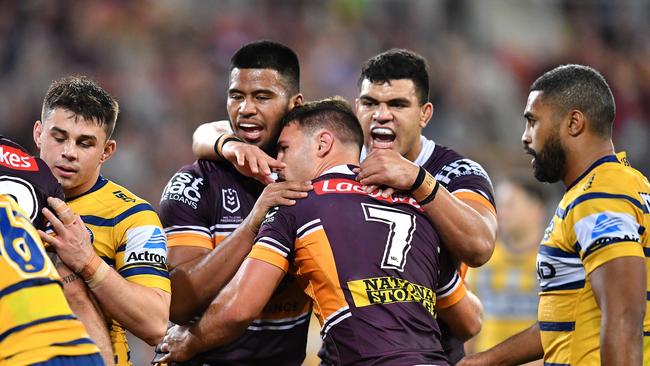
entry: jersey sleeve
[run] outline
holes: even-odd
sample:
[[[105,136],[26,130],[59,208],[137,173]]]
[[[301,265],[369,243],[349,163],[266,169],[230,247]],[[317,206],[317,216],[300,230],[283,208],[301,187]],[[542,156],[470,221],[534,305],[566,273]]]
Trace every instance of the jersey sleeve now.
[[[439,263],[440,271],[438,277],[438,286],[436,290],[436,309],[442,309],[447,308],[459,302],[466,295],[466,290],[463,279],[461,277],[451,257],[445,249],[441,248]]]
[[[289,212],[288,207],[275,207],[268,212],[264,221],[254,242],[255,243],[248,257],[257,259],[276,266],[288,273],[290,261],[293,256],[296,233],[293,223],[295,222]]]
[[[205,178],[196,164],[182,168],[170,179],[162,194],[160,212],[162,224],[167,235],[169,247],[180,246],[190,246],[208,249],[213,249],[217,240],[211,229],[210,210],[209,206],[212,201],[207,186],[204,181]]]
[[[148,203],[143,201],[129,208],[119,216],[120,220],[115,227],[114,235],[119,246],[116,250],[115,267],[119,274],[129,281],[143,286],[157,288],[170,292],[170,284],[167,266],[167,253],[166,238],[158,216],[154,210]]]
[[[640,235],[643,230],[640,220],[643,216],[643,204],[632,195],[624,192],[612,193],[591,192],[578,197],[567,209],[566,214],[567,227],[572,228],[573,234],[568,236],[574,244],[574,248],[579,254],[588,274],[606,262],[620,257],[631,256],[644,257],[643,247],[640,243]]]
[[[496,214],[494,197],[492,185],[489,176],[482,166],[472,160],[465,158],[461,158],[444,165],[434,176],[447,190],[459,199],[475,201],[483,205]]]

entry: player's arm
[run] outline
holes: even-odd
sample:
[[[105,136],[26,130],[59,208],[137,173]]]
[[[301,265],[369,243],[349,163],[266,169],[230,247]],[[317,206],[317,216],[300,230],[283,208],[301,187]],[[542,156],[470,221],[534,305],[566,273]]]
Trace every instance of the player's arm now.
[[[360,183],[368,187],[369,192],[380,186],[387,186],[392,188],[383,192],[386,196],[390,195],[394,190],[411,191],[417,200],[422,202],[422,207],[430,220],[434,225],[442,241],[453,256],[472,267],[477,267],[487,262],[492,254],[496,240],[497,224],[495,212],[478,200],[468,197],[459,199],[437,183],[433,177],[411,161],[404,158],[398,153],[392,150],[382,149],[374,149],[361,164],[358,176]],[[388,165],[392,169],[384,169]],[[419,175],[422,179],[418,180]]]
[[[100,309],[96,307],[84,282],[62,262],[55,253],[50,253],[50,257],[58,272],[63,284],[63,293],[72,311],[84,325],[89,335],[97,345],[100,351],[106,365],[114,365],[114,355],[110,338],[106,322]]]
[[[165,334],[169,315],[170,294],[160,289],[147,287],[128,281],[119,274],[96,255],[91,245],[89,235],[78,214],[74,214],[74,220],[71,224],[65,225],[48,209],[44,207],[43,214],[52,224],[57,236],[53,238],[40,231],[41,239],[53,246],[63,262],[73,271],[78,274],[84,279],[102,307],[109,315],[120,323],[128,330],[151,345],[157,344]],[[58,214],[71,211],[61,200],[57,203],[50,197],[48,201]]]
[[[241,225],[227,237],[213,250],[187,245],[173,246],[169,248],[169,258],[168,262],[171,272],[172,293],[171,320],[178,324],[184,324],[200,313],[207,307],[217,294],[231,279],[251,249],[254,239],[265,216],[270,208],[281,205],[289,206],[295,204],[295,200],[306,197],[308,191],[313,188],[310,182],[293,182],[287,181],[268,185],[257,200],[253,209]]]
[[[530,327],[523,331],[507,339],[501,343],[486,351],[465,357],[456,366],[483,366],[487,365],[494,366],[499,366],[518,365],[537,360],[543,358],[543,350],[541,340],[539,324],[535,323]]]
[[[601,364],[606,365],[641,365],[643,361],[643,323],[646,307],[646,271],[645,258],[628,256],[616,258],[601,265],[594,270],[589,277],[596,300],[602,312],[600,339],[600,345]]]
[[[243,142],[234,136],[229,122],[224,120],[201,124],[194,132],[193,137],[192,149],[195,156],[200,159],[215,160],[226,160],[232,164],[240,173],[246,176],[251,177],[265,184],[273,183],[271,176],[272,169],[283,168],[284,164],[271,157],[255,145]]]
[[[161,351],[169,353],[159,362],[186,361],[196,354],[230,342],[242,334],[250,323],[263,309],[284,275],[284,271],[275,265],[253,258],[247,258],[233,278],[212,302],[199,321],[190,327],[177,326],[171,329],[165,337],[161,346]]]
[[[451,306],[437,310],[439,316],[448,326],[454,336],[462,340],[467,340],[478,334],[481,330],[483,314],[483,307],[478,297],[468,290],[465,290],[465,294],[458,302]]]

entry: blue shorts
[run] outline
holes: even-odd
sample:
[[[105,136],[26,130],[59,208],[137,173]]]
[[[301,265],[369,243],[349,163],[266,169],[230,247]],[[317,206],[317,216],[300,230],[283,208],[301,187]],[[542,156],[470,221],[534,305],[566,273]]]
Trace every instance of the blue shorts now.
[[[33,364],[30,366],[104,366],[105,364],[99,353],[89,355],[73,356],[58,356],[54,358],[48,360],[44,362]]]

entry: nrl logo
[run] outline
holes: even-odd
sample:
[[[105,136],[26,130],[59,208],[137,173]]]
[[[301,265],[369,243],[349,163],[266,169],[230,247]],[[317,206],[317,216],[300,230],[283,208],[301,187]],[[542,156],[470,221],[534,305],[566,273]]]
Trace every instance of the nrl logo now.
[[[237,191],[231,188],[222,189],[222,205],[225,210],[231,213],[236,212],[240,207],[240,203]]]

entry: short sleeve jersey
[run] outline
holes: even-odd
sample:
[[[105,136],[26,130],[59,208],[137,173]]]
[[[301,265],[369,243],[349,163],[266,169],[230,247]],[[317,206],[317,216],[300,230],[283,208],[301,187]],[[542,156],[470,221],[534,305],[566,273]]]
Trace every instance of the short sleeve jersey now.
[[[76,356],[99,353],[98,349],[88,335],[82,324],[71,311],[61,289],[62,285],[56,269],[46,254],[38,234],[24,213],[14,201],[7,195],[0,194],[0,365],[23,365],[39,363],[58,356]]]
[[[646,260],[646,272],[650,274],[650,237],[647,229],[650,225],[650,185],[646,177],[628,165],[624,153],[604,157],[597,161],[567,189],[543,237],[537,258],[537,272],[541,290],[539,299],[538,318],[545,363],[556,365],[567,365],[600,364],[601,311],[590,284],[589,275],[600,266],[612,260],[622,257],[640,257]],[[650,313],[646,312],[644,323],[644,365],[650,364]],[[616,286],[616,282],[626,279],[612,279],[611,286]]]
[[[263,224],[250,257],[272,264],[306,282],[306,293],[314,300],[314,311],[322,326],[321,334],[324,345],[324,364],[362,365],[382,365],[447,364],[439,339],[440,334],[436,318],[437,297],[435,292],[440,283],[449,283],[458,273],[451,267],[441,274],[439,264],[440,248],[437,235],[415,199],[406,196],[383,199],[377,195],[370,196],[361,188],[349,166],[337,166],[314,181],[314,189],[307,198],[300,200],[293,206],[283,206],[270,211]]]
[[[6,194],[12,197],[22,208],[37,229],[45,229],[44,220],[41,214],[41,209],[47,206],[47,197],[56,197],[64,200],[63,190],[44,161],[39,158],[31,156],[24,148],[0,134],[0,194]]]
[[[67,202],[73,211],[78,212],[91,235],[91,240],[95,251],[103,260],[117,271],[126,280],[143,286],[160,289],[170,293],[170,285],[167,267],[167,257],[166,238],[157,213],[148,203],[121,186],[100,176],[92,188],[80,196],[67,198]],[[129,351],[124,328],[114,320],[109,328],[117,365],[130,365]]]
[[[184,246],[194,246],[212,250],[238,227],[251,211],[264,187],[256,181],[243,176],[229,164],[205,160],[200,160],[192,164],[182,167],[170,180],[163,192],[161,203],[161,218],[168,237],[169,247]],[[301,365],[305,357],[305,351],[309,318],[311,313],[311,302],[293,276],[285,276],[281,285],[258,318],[252,322],[243,335],[229,344],[214,349],[198,356],[193,360],[213,365]]]

